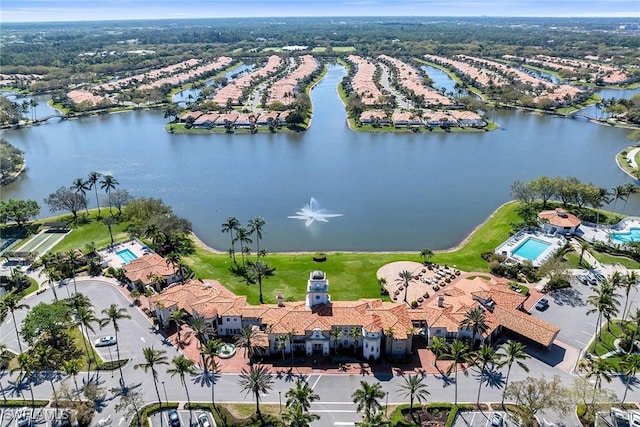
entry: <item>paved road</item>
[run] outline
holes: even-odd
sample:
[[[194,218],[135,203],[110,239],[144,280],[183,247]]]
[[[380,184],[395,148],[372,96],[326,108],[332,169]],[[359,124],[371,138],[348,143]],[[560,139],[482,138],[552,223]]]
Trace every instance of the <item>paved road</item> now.
[[[78,290],[86,294],[94,302],[96,313],[101,317],[100,311],[113,303],[126,308],[133,319],[121,321],[119,337],[122,356],[133,359],[121,370],[127,388],[141,392],[144,400],[150,402],[158,400],[151,375],[134,369],[133,365],[142,361],[142,347],[149,346],[165,350],[169,359],[180,353],[156,332],[149,321],[136,307],[131,306],[118,287],[101,280],[86,279],[78,281]],[[380,380],[383,390],[389,394],[384,400],[390,404],[403,403],[407,401],[397,390],[403,379],[399,376],[377,378],[373,375],[331,375],[319,372],[301,378],[307,381],[320,396],[320,401],[313,404],[312,409],[322,417],[314,426],[341,425],[350,425],[361,418],[351,402],[351,393],[360,386],[360,381],[374,382]],[[581,304],[569,304],[563,297],[552,294],[550,309],[544,312],[536,312],[532,315],[557,323],[564,328],[573,328],[574,334],[581,331],[587,322],[592,322],[594,318],[585,315],[587,308]],[[117,393],[111,391],[120,387],[120,375],[117,371],[112,374],[104,372],[98,374],[99,383],[105,390],[105,396],[100,406],[94,425],[103,419],[103,427],[109,424],[122,426],[124,421],[114,408],[119,399]],[[550,377],[557,373],[568,387],[576,376],[568,370],[557,369],[555,361],[530,359],[527,363],[531,373],[527,373],[514,365],[509,381],[518,381],[530,375]],[[237,374],[222,374],[215,385],[216,402],[251,402],[252,398],[239,390]],[[432,401],[454,401],[454,390],[453,377],[427,376],[427,381]],[[159,390],[162,398],[171,401],[185,401],[185,392],[178,377],[171,377],[160,367],[159,372]],[[478,388],[477,371],[470,370],[470,376],[458,375],[458,402],[475,402]],[[274,404],[284,403],[286,391],[293,386],[297,376],[274,378],[274,389],[262,397],[262,402]],[[210,401],[211,389],[203,382],[201,373],[187,382],[192,401]],[[482,388],[481,401],[499,402],[502,394],[502,385],[506,371],[497,372],[494,383],[498,386]],[[11,316],[0,327],[0,339],[10,347],[17,349]],[[47,380],[33,386],[36,399],[51,399],[51,389]],[[15,387],[15,380],[6,376],[0,379],[12,397],[21,397],[20,390]],[[30,305],[54,299],[52,291],[48,290],[43,294],[29,297],[26,302]],[[621,379],[615,378],[606,387],[616,391],[618,396],[622,396],[625,386]],[[640,388],[632,388],[626,398],[630,401],[640,401]],[[114,333],[110,325],[95,334],[91,334],[91,339]],[[588,289],[577,288],[579,295],[572,297],[571,301],[579,301],[586,298]],[[19,323],[24,316],[25,312],[18,312],[15,317]],[[564,339],[569,339],[574,335],[563,329]],[[632,297],[637,302],[640,298],[639,292],[633,292]],[[63,285],[58,290],[58,295],[67,294]],[[29,390],[22,390],[25,397],[29,400]],[[108,354],[108,349],[100,349],[101,354]],[[560,421],[549,415],[548,421]]]

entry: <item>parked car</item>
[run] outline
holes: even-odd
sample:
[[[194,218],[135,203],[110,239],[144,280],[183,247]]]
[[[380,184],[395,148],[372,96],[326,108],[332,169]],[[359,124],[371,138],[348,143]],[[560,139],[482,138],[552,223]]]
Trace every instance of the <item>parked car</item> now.
[[[580,282],[580,283],[584,284],[588,284],[588,276],[584,275],[585,274],[581,274],[577,276],[577,278]]]
[[[211,427],[211,426],[208,415],[205,413],[198,415],[198,421],[200,425],[200,427]]]
[[[181,425],[180,420],[178,413],[176,409],[170,409],[168,413],[169,421],[170,425],[173,427],[178,427]]]
[[[113,336],[108,336],[97,339],[93,344],[97,347],[109,346],[117,344],[116,343],[116,338]]]
[[[546,310],[549,306],[549,302],[547,298],[542,298],[536,303],[535,308],[540,311],[542,311]]]
[[[492,417],[491,418],[491,426],[494,427],[502,427],[503,425],[503,418],[501,414],[497,413],[493,413]]]
[[[31,422],[30,414],[29,413],[29,409],[25,408],[24,408],[20,411],[20,415],[16,418],[15,426],[18,427],[30,427],[32,423]]]

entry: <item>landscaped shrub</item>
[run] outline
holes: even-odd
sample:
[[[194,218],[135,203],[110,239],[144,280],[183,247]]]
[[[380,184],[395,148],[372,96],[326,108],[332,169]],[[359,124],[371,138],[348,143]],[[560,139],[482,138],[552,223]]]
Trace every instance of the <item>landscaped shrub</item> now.
[[[326,253],[322,252],[318,252],[313,255],[313,261],[318,262],[324,262],[327,260],[327,256]]]

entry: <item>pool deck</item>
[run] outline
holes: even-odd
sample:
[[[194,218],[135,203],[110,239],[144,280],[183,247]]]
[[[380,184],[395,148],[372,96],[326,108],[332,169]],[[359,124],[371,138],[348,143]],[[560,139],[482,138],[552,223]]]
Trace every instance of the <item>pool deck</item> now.
[[[610,233],[628,233],[633,228],[640,228],[640,217],[629,217],[614,225],[593,225],[583,224],[578,228],[577,235],[590,242],[601,242],[605,244],[610,244]],[[613,240],[612,243],[623,243]]]
[[[521,230],[517,233],[509,238],[495,249],[495,253],[505,255],[507,258],[518,262],[531,261],[534,266],[539,267],[551,258],[555,252],[567,243],[566,237],[559,235],[546,233],[540,230],[525,229],[527,230]],[[538,255],[539,256],[532,260],[516,255],[514,251],[529,238],[534,238],[549,244],[547,248]]]
[[[108,248],[98,251],[103,261],[107,263],[109,267],[117,268],[121,268],[125,265],[117,252],[127,249],[131,251],[137,258],[139,258],[150,253],[150,249],[140,241],[136,240],[131,240],[129,241],[120,243]]]

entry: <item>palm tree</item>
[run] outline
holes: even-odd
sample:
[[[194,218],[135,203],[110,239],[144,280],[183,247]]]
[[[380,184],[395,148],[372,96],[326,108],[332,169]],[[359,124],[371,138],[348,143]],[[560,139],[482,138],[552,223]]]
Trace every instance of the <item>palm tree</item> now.
[[[251,235],[255,233],[256,237],[256,255],[258,260],[261,254],[260,249],[260,241],[262,238],[262,228],[266,225],[266,221],[261,217],[256,217],[248,221],[249,231]]]
[[[3,377],[6,370],[9,366],[9,362],[14,358],[14,354],[9,351],[4,344],[0,344],[0,379]],[[0,382],[0,392],[2,395],[4,403],[6,403],[7,399],[4,388]]]
[[[108,196],[109,211],[112,216],[112,209],[110,195],[111,191],[116,189],[116,188],[119,183],[112,175],[105,175],[100,182],[100,186],[103,191],[104,189]]]
[[[636,184],[632,183],[628,183],[623,185],[626,198],[622,200],[624,200],[624,204],[622,209],[621,211],[621,215],[625,211],[628,200],[628,198],[632,195],[637,193],[638,191],[638,187]]]
[[[277,349],[282,351],[282,356],[283,362],[285,359],[285,354],[286,346],[288,339],[286,335],[277,335],[276,338]]]
[[[404,302],[407,303],[407,293],[410,282],[413,280],[413,276],[411,272],[407,270],[404,270],[398,273],[398,277],[395,281],[403,283],[404,287],[405,287]]]
[[[626,320],[628,303],[629,301],[629,295],[632,289],[635,289],[637,292],[637,286],[640,280],[638,274],[634,271],[630,271],[623,277],[620,283],[625,292],[625,302],[622,314],[622,318],[623,322]]]
[[[119,361],[120,361],[119,342],[118,338],[119,326],[118,321],[125,319],[131,319],[131,316],[127,314],[127,310],[118,306],[117,304],[111,304],[107,309],[103,309],[102,312],[106,317],[99,320],[100,327],[102,328],[108,324],[112,323],[115,334],[116,342],[116,347],[118,362],[120,368],[121,380],[124,382],[122,371]]]
[[[76,178],[73,182],[69,189],[73,190],[76,194],[80,194],[82,195],[85,202],[85,209],[88,215],[88,212],[89,214],[86,196],[86,192],[90,190],[89,183],[81,178]]]
[[[63,362],[62,368],[64,373],[72,378],[74,382],[77,396],[80,400],[80,391],[78,386],[77,377],[80,371],[80,363],[78,359],[70,359],[72,360],[67,360]]]
[[[257,339],[257,331],[249,325],[244,327],[239,334],[234,337],[236,346],[241,348],[245,348],[245,357],[249,359],[250,365],[253,357],[257,354],[258,350],[254,345]]]
[[[489,327],[486,322],[486,315],[484,309],[477,307],[466,312],[464,319],[460,322],[460,327],[466,328],[472,331],[472,340],[475,344],[476,339],[476,335],[480,335],[480,341],[484,343],[484,334],[488,331]]]
[[[93,171],[89,173],[87,183],[90,185],[88,186],[89,190],[93,188],[95,192],[96,201],[97,203],[98,213],[98,217],[102,216],[101,215],[98,195],[97,191],[98,187],[98,183],[101,176],[100,172]]]
[[[340,339],[343,335],[343,330],[339,327],[335,327],[331,329],[330,334],[330,338],[332,342],[333,340],[335,352],[337,353],[338,344]]]
[[[618,200],[622,200],[626,202],[627,198],[626,190],[624,186],[620,185],[619,185],[612,188],[612,193],[611,193],[613,200],[614,205],[613,206],[612,211],[615,212],[616,205]]]
[[[508,339],[505,346],[500,349],[504,351],[501,356],[505,365],[507,365],[508,369],[503,390],[501,404],[504,405],[505,393],[508,385],[511,369],[514,362],[519,365],[525,372],[529,373],[529,367],[522,361],[531,357],[525,351],[525,347],[522,343]]]
[[[414,401],[416,398],[420,404],[424,400],[426,400],[430,393],[427,389],[427,384],[423,382],[425,377],[415,374],[403,377],[404,381],[398,388],[402,396],[410,399],[410,413],[413,419],[413,407]]]
[[[361,336],[362,336],[362,332],[360,327],[352,327],[349,332],[349,335],[353,343],[354,347],[354,355],[358,354],[357,353],[358,341]]]
[[[167,373],[169,373],[172,377],[176,375],[180,376],[181,384],[184,386],[187,398],[188,404],[190,407],[190,397],[185,377],[187,374],[195,376],[196,372],[193,366],[195,364],[189,359],[181,354],[181,355],[174,357],[171,362],[172,366],[171,368],[167,369]]]
[[[156,392],[158,398],[159,406],[162,407],[162,402],[158,387],[158,373],[155,366],[162,365],[168,365],[168,361],[165,350],[155,350],[153,346],[151,347],[143,347],[143,354],[145,362],[134,365],[134,369],[142,369],[146,374],[150,369],[152,376]]]
[[[35,407],[35,400],[32,385],[34,379],[37,371],[36,367],[35,362],[30,354],[26,353],[22,353],[17,356],[17,362],[18,366],[11,371],[12,374],[17,371],[19,371],[19,374],[17,378],[17,382],[27,381],[31,395],[32,407]]]
[[[236,239],[235,238],[234,233],[240,224],[238,220],[235,217],[229,216],[226,221],[222,225],[222,233],[230,233],[232,246],[231,248],[233,259],[234,264],[236,263],[235,252],[235,243]]]
[[[606,279],[597,291],[597,293],[587,297],[587,303],[591,304],[593,307],[586,312],[587,315],[598,312],[598,317],[596,323],[596,341],[600,340],[602,321],[602,317],[612,317],[615,312],[617,312],[617,307],[619,303],[616,298],[617,294],[614,293],[614,288]]]
[[[200,345],[206,344],[207,338],[206,336],[207,332],[212,331],[204,317],[197,316],[193,316],[191,319],[186,322],[192,331],[195,335]]]
[[[111,216],[106,217],[103,219],[103,223],[108,227],[108,233],[109,231],[111,245],[113,248],[114,242],[112,227],[113,226],[118,224],[118,219],[111,214],[109,215]]]
[[[223,342],[216,338],[207,341],[206,344],[198,349],[204,362],[204,371],[206,375],[211,374],[209,378],[211,379],[211,398],[212,404],[215,409],[215,385],[218,375],[219,369],[215,359],[218,355],[221,346],[222,348]]]
[[[594,382],[593,397],[591,406],[594,407],[595,403],[596,395],[596,390],[600,389],[603,379],[607,381],[607,382],[611,382],[612,378],[612,373],[614,370],[610,363],[607,359],[597,358],[590,358],[588,364],[588,372],[586,376],[589,379],[594,378]]]
[[[89,336],[88,331],[96,332],[95,331],[92,325],[94,323],[99,323],[99,319],[95,315],[93,309],[85,307],[79,307],[75,313],[75,319],[76,323],[81,329],[84,328],[84,336]],[[87,356],[88,364],[88,368],[87,379],[91,371],[91,364],[93,360],[92,353],[88,347],[87,340],[83,338],[83,342]]]
[[[26,304],[21,304],[20,301],[21,298],[16,292],[12,291],[7,294],[4,297],[0,302],[0,318],[4,319],[7,313],[10,312],[11,314],[15,330],[20,353],[22,353],[22,348],[18,328],[18,324],[15,319],[15,311],[25,309],[29,309],[29,306]]]
[[[295,385],[295,387],[288,390],[285,395],[287,399],[285,404],[289,407],[294,406],[299,406],[303,411],[307,412],[310,410],[310,406],[314,401],[319,400],[319,395],[315,393],[308,383],[297,379]]]
[[[631,352],[634,348],[634,344],[636,340],[637,335],[640,328],[640,308],[636,308],[636,310],[635,314],[631,315],[630,317],[635,326],[631,341],[631,345],[630,345],[628,353],[632,353]]]
[[[182,325],[186,323],[186,313],[179,309],[174,309],[166,320],[170,322],[173,321],[176,327],[177,337],[177,344],[180,348],[181,344],[181,329]]]
[[[245,266],[244,250],[245,246],[252,243],[252,240],[248,231],[245,227],[239,225],[236,229],[235,241],[238,241],[242,250],[241,252],[242,260],[242,265]]]
[[[479,349],[472,354],[472,358],[475,365],[479,369],[480,373],[478,380],[479,384],[477,398],[477,406],[479,407],[480,396],[482,387],[486,377],[486,371],[488,367],[492,367],[496,365],[500,366],[501,362],[500,363],[501,354],[497,353],[493,347],[486,344],[482,344]]]
[[[433,256],[434,255],[433,251],[427,248],[423,248],[420,253],[420,255],[423,259],[425,264],[429,263],[429,261]]]
[[[586,241],[582,241],[580,244],[580,252],[579,265],[582,265],[583,255],[584,257],[585,252],[587,252],[590,247],[590,243]]]
[[[244,368],[240,376],[238,383],[242,391],[246,392],[247,394],[252,393],[255,398],[256,404],[256,413],[261,419],[262,417],[259,404],[260,400],[260,393],[267,393],[272,389],[273,383],[273,377],[269,372],[267,367],[260,365],[251,365],[248,371]]]
[[[79,258],[76,251],[72,249],[73,250],[70,250],[65,253],[66,259],[67,262],[72,273],[72,277],[74,286],[74,293],[77,294],[76,273],[76,264],[79,260]]]
[[[620,364],[620,367],[625,378],[625,391],[621,401],[621,405],[625,406],[624,405],[629,388],[632,381],[640,369],[640,354],[636,353],[624,355]]]
[[[468,345],[462,341],[456,339],[448,347],[445,353],[445,356],[452,361],[446,372],[448,376],[453,371],[455,371],[455,392],[454,390],[455,396],[454,402],[457,406],[457,399],[458,383],[457,379],[458,373],[458,364],[463,364],[462,369],[464,376],[468,375],[466,364],[470,359],[470,349]]]
[[[310,413],[306,411],[298,405],[294,405],[292,406],[288,406],[286,410],[282,414],[282,418],[286,426],[291,427],[310,427],[311,423],[321,418],[316,414]]]
[[[259,261],[253,262],[249,261],[249,268],[248,272],[250,277],[254,280],[257,280],[259,287],[259,300],[261,304],[264,304],[263,298],[262,287],[262,279],[267,278],[273,276],[275,269],[270,267],[266,264]]]
[[[437,367],[437,361],[439,357],[443,354],[447,347],[447,345],[445,341],[436,336],[435,335],[432,339],[432,343],[429,347],[429,351],[430,350],[433,352],[434,356],[434,367]]]
[[[356,412],[362,412],[364,408],[364,417],[377,413],[382,407],[382,406],[379,400],[385,397],[386,393],[382,389],[382,385],[378,382],[370,384],[365,381],[360,381],[360,388],[356,389],[352,394],[352,400],[357,405]]]

